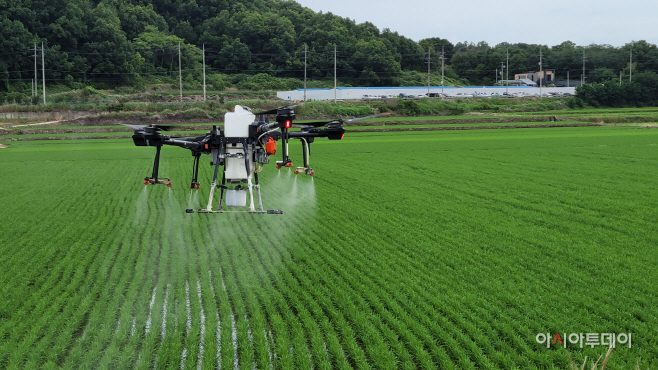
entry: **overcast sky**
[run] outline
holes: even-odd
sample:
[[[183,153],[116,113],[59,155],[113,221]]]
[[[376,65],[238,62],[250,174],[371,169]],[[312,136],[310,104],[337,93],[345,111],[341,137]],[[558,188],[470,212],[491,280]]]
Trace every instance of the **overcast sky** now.
[[[623,2],[607,0],[554,0],[550,1],[516,0],[450,0],[444,1],[426,0],[295,0],[300,4],[318,12],[328,12],[360,22],[370,21],[380,29],[388,28],[416,41],[426,38],[437,37],[447,39],[454,44],[465,41],[474,42],[485,41],[492,46],[501,42],[542,44],[552,46],[568,40],[580,45],[601,44],[621,46],[631,41],[644,40],[653,44],[658,44],[658,0],[632,0]]]

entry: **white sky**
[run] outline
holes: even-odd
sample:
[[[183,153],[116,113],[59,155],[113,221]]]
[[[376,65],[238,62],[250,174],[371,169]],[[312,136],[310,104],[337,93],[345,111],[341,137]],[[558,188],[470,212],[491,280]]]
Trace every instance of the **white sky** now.
[[[547,1],[525,0],[441,0],[295,0],[300,4],[318,12],[330,13],[352,19],[359,23],[369,21],[381,29],[388,28],[416,41],[431,37],[441,37],[454,43],[466,41],[473,42],[485,41],[493,46],[501,42],[542,44],[552,46],[568,40],[580,45],[601,44],[621,46],[632,41],[645,40],[650,43],[658,44],[658,0],[632,0],[622,1],[600,0],[557,0]]]

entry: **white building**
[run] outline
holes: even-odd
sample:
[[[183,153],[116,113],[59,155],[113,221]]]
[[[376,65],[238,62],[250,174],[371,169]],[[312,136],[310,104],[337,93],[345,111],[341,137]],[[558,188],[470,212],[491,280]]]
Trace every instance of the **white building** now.
[[[335,90],[333,88],[323,89],[306,89],[306,100],[350,100],[393,98],[397,98],[402,94],[414,96],[424,96],[428,93],[428,86],[421,86],[417,87],[340,87]],[[524,86],[485,86],[451,87],[432,86],[429,89],[430,94],[444,93],[449,97],[464,97],[502,95],[505,93],[522,95],[526,96],[539,95],[540,91],[540,87]],[[304,89],[297,89],[289,91],[281,91],[277,92],[277,97],[283,100],[292,101],[304,101]],[[562,93],[575,94],[575,87],[545,87],[541,89],[541,94]]]

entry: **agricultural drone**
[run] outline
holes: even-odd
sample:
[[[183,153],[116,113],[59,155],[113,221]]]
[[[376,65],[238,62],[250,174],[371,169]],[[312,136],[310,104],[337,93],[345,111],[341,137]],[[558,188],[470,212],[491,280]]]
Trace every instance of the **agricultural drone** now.
[[[171,179],[159,176],[158,170],[161,149],[164,144],[190,149],[194,158],[192,179],[190,189],[201,189],[198,179],[199,161],[202,154],[209,154],[214,171],[207,208],[195,211],[201,213],[219,213],[226,212],[223,207],[246,207],[246,192],[249,191],[250,204],[248,211],[233,211],[240,212],[282,214],[280,210],[263,210],[258,173],[262,170],[262,166],[269,163],[269,156],[275,154],[277,149],[277,141],[281,140],[282,161],[276,161],[277,170],[283,167],[290,168],[294,165],[288,155],[288,143],[290,139],[298,139],[302,142],[303,166],[295,168],[294,173],[314,176],[314,170],[309,166],[310,152],[310,144],[318,137],[326,137],[330,140],[341,140],[344,134],[343,124],[371,117],[348,120],[337,119],[326,121],[303,123],[299,131],[290,131],[295,115],[293,106],[286,106],[253,114],[249,108],[237,105],[233,112],[226,113],[223,131],[214,126],[210,132],[198,137],[172,138],[160,132],[175,129],[176,126],[157,125],[141,126],[129,126],[134,128],[133,140],[136,146],[155,146],[156,150],[152,175],[144,179],[144,185],[162,184],[171,187]],[[212,207],[215,188],[220,188],[219,205],[214,211]],[[254,206],[253,188],[257,190],[258,208]],[[223,170],[221,184],[217,183],[220,165]],[[275,115],[274,123],[269,120],[269,115]],[[187,209],[186,213],[195,213],[194,209]]]

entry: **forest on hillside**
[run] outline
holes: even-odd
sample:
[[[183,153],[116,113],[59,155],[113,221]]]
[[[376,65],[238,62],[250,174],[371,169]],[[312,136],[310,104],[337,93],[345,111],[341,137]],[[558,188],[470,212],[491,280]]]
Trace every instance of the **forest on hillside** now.
[[[427,84],[427,62],[433,72],[432,85],[440,84],[441,56],[444,55],[445,75],[450,83],[468,85],[492,84],[500,78],[501,62],[507,62],[509,52],[509,75],[539,69],[540,50],[544,68],[555,69],[558,79],[580,80],[585,59],[586,81],[593,82],[624,79],[630,73],[629,53],[633,51],[633,73],[658,71],[658,47],[642,40],[620,47],[605,45],[579,46],[567,41],[555,46],[503,43],[493,46],[484,43],[459,42],[454,44],[437,36],[417,42],[388,29],[380,30],[370,22],[358,24],[354,21],[328,13],[317,13],[293,1],[281,0],[101,0],[73,0],[57,1],[35,0],[0,0],[0,93],[31,91],[36,61],[41,77],[42,42],[46,81],[50,85],[63,85],[73,88],[87,85],[102,88],[121,86],[142,86],[146,83],[174,81],[178,79],[179,53],[185,82],[200,81],[202,59],[205,54],[209,84],[216,89],[251,81],[246,88],[296,88],[304,75],[304,64],[308,79],[334,81],[334,55],[339,84],[343,86],[392,86]],[[290,84],[267,86],[267,78],[289,79]]]

